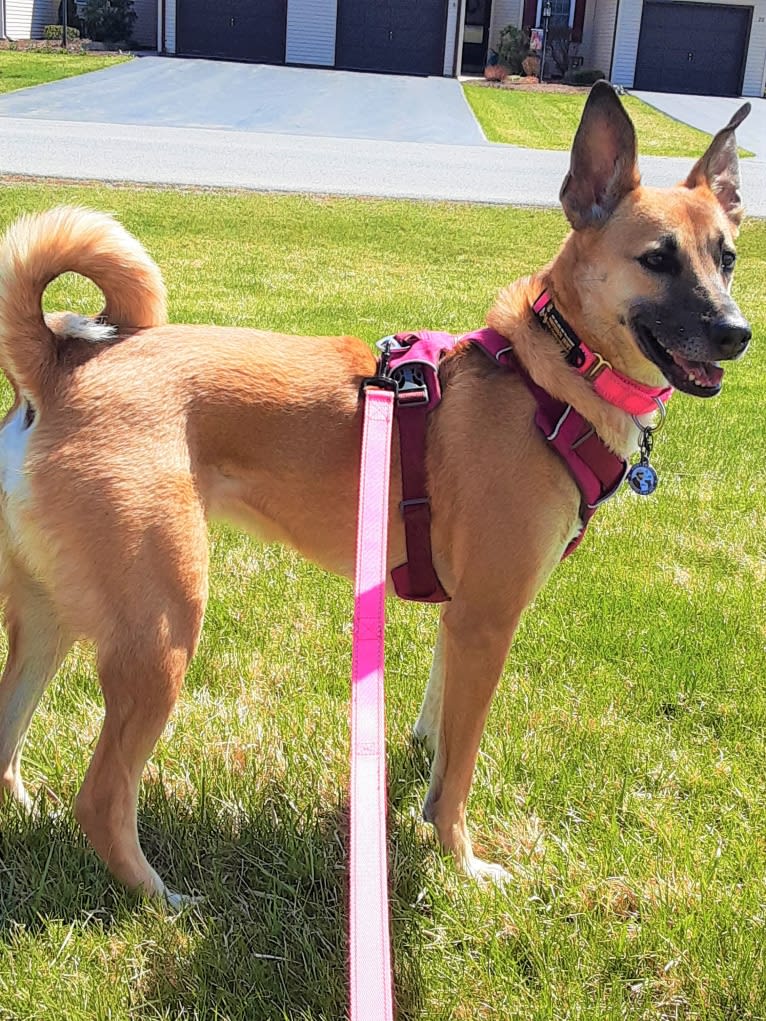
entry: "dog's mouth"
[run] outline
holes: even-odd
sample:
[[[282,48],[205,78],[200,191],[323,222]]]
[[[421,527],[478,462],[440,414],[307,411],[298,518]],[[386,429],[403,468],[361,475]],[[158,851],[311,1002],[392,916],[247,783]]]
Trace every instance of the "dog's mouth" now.
[[[644,324],[634,321],[634,331],[642,351],[662,372],[668,381],[674,388],[693,396],[706,397],[716,396],[720,391],[722,386],[724,371],[717,361],[704,362],[688,359],[679,352],[669,350]]]

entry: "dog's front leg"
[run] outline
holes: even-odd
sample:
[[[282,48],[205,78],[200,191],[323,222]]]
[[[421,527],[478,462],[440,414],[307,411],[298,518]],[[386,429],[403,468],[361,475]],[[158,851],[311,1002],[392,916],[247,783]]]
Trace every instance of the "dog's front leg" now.
[[[466,821],[466,806],[481,738],[488,713],[518,620],[518,614],[512,616],[502,613],[477,612],[476,608],[454,600],[442,612],[439,638],[429,687],[416,731],[423,729],[425,738],[438,709],[435,752],[430,785],[424,808],[424,818],[434,825],[443,848],[454,855],[458,869],[474,877],[502,881],[509,876],[505,870],[475,857]]]
[[[444,662],[445,628],[440,622],[428,683],[419,715],[413,729],[415,738],[423,742],[429,752],[434,755],[437,747],[440,721],[444,679]]]

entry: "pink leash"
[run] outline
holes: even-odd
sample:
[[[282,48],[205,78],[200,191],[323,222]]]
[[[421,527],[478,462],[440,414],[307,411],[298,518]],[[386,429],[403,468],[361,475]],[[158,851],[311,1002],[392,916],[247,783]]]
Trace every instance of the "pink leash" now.
[[[351,729],[350,932],[350,1021],[393,1021],[393,990],[389,928],[388,873],[386,837],[386,782],[384,688],[384,658],[385,594],[387,565],[388,502],[394,395],[390,390],[364,388],[364,417],[358,513],[353,638]]]

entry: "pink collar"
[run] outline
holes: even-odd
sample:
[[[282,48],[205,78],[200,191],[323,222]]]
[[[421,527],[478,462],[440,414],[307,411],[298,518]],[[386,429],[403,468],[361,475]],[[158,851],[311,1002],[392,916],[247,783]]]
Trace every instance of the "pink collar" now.
[[[650,387],[626,376],[614,369],[611,364],[598,353],[591,350],[579,339],[555,307],[549,293],[545,290],[533,304],[532,308],[538,319],[553,335],[565,351],[566,360],[581,375],[591,382],[596,393],[608,402],[632,415],[648,414],[657,410],[657,402],[667,403],[673,392],[673,387]]]

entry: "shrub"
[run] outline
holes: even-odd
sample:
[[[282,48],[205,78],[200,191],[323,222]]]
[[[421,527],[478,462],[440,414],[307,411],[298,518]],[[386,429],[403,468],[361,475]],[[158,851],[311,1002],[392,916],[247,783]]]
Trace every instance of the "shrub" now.
[[[546,41],[546,77],[552,75],[562,77],[567,74],[569,67],[570,48],[572,40],[572,31],[568,25],[553,25],[548,31]]]
[[[529,33],[512,25],[508,25],[500,31],[499,42],[497,49],[498,63],[506,67],[511,74],[523,74],[522,62],[529,53]]]
[[[133,8],[133,0],[87,0],[83,16],[83,20],[87,34],[93,40],[105,42],[114,42],[126,40],[131,36],[132,28],[137,16]]]
[[[508,74],[508,69],[504,66],[498,63],[488,64],[484,70],[484,78],[491,81],[502,81]]]
[[[46,25],[43,29],[43,40],[60,41],[62,36],[62,24]],[[68,26],[66,35],[67,43],[74,42],[80,38],[80,33],[78,29],[73,27]]]
[[[569,84],[582,86],[587,85],[591,85],[600,80],[606,78],[605,74],[601,69],[578,68],[570,72],[566,77],[566,82]]]
[[[540,68],[540,58],[536,55],[528,55],[522,62],[523,73],[528,77],[538,77]]]

